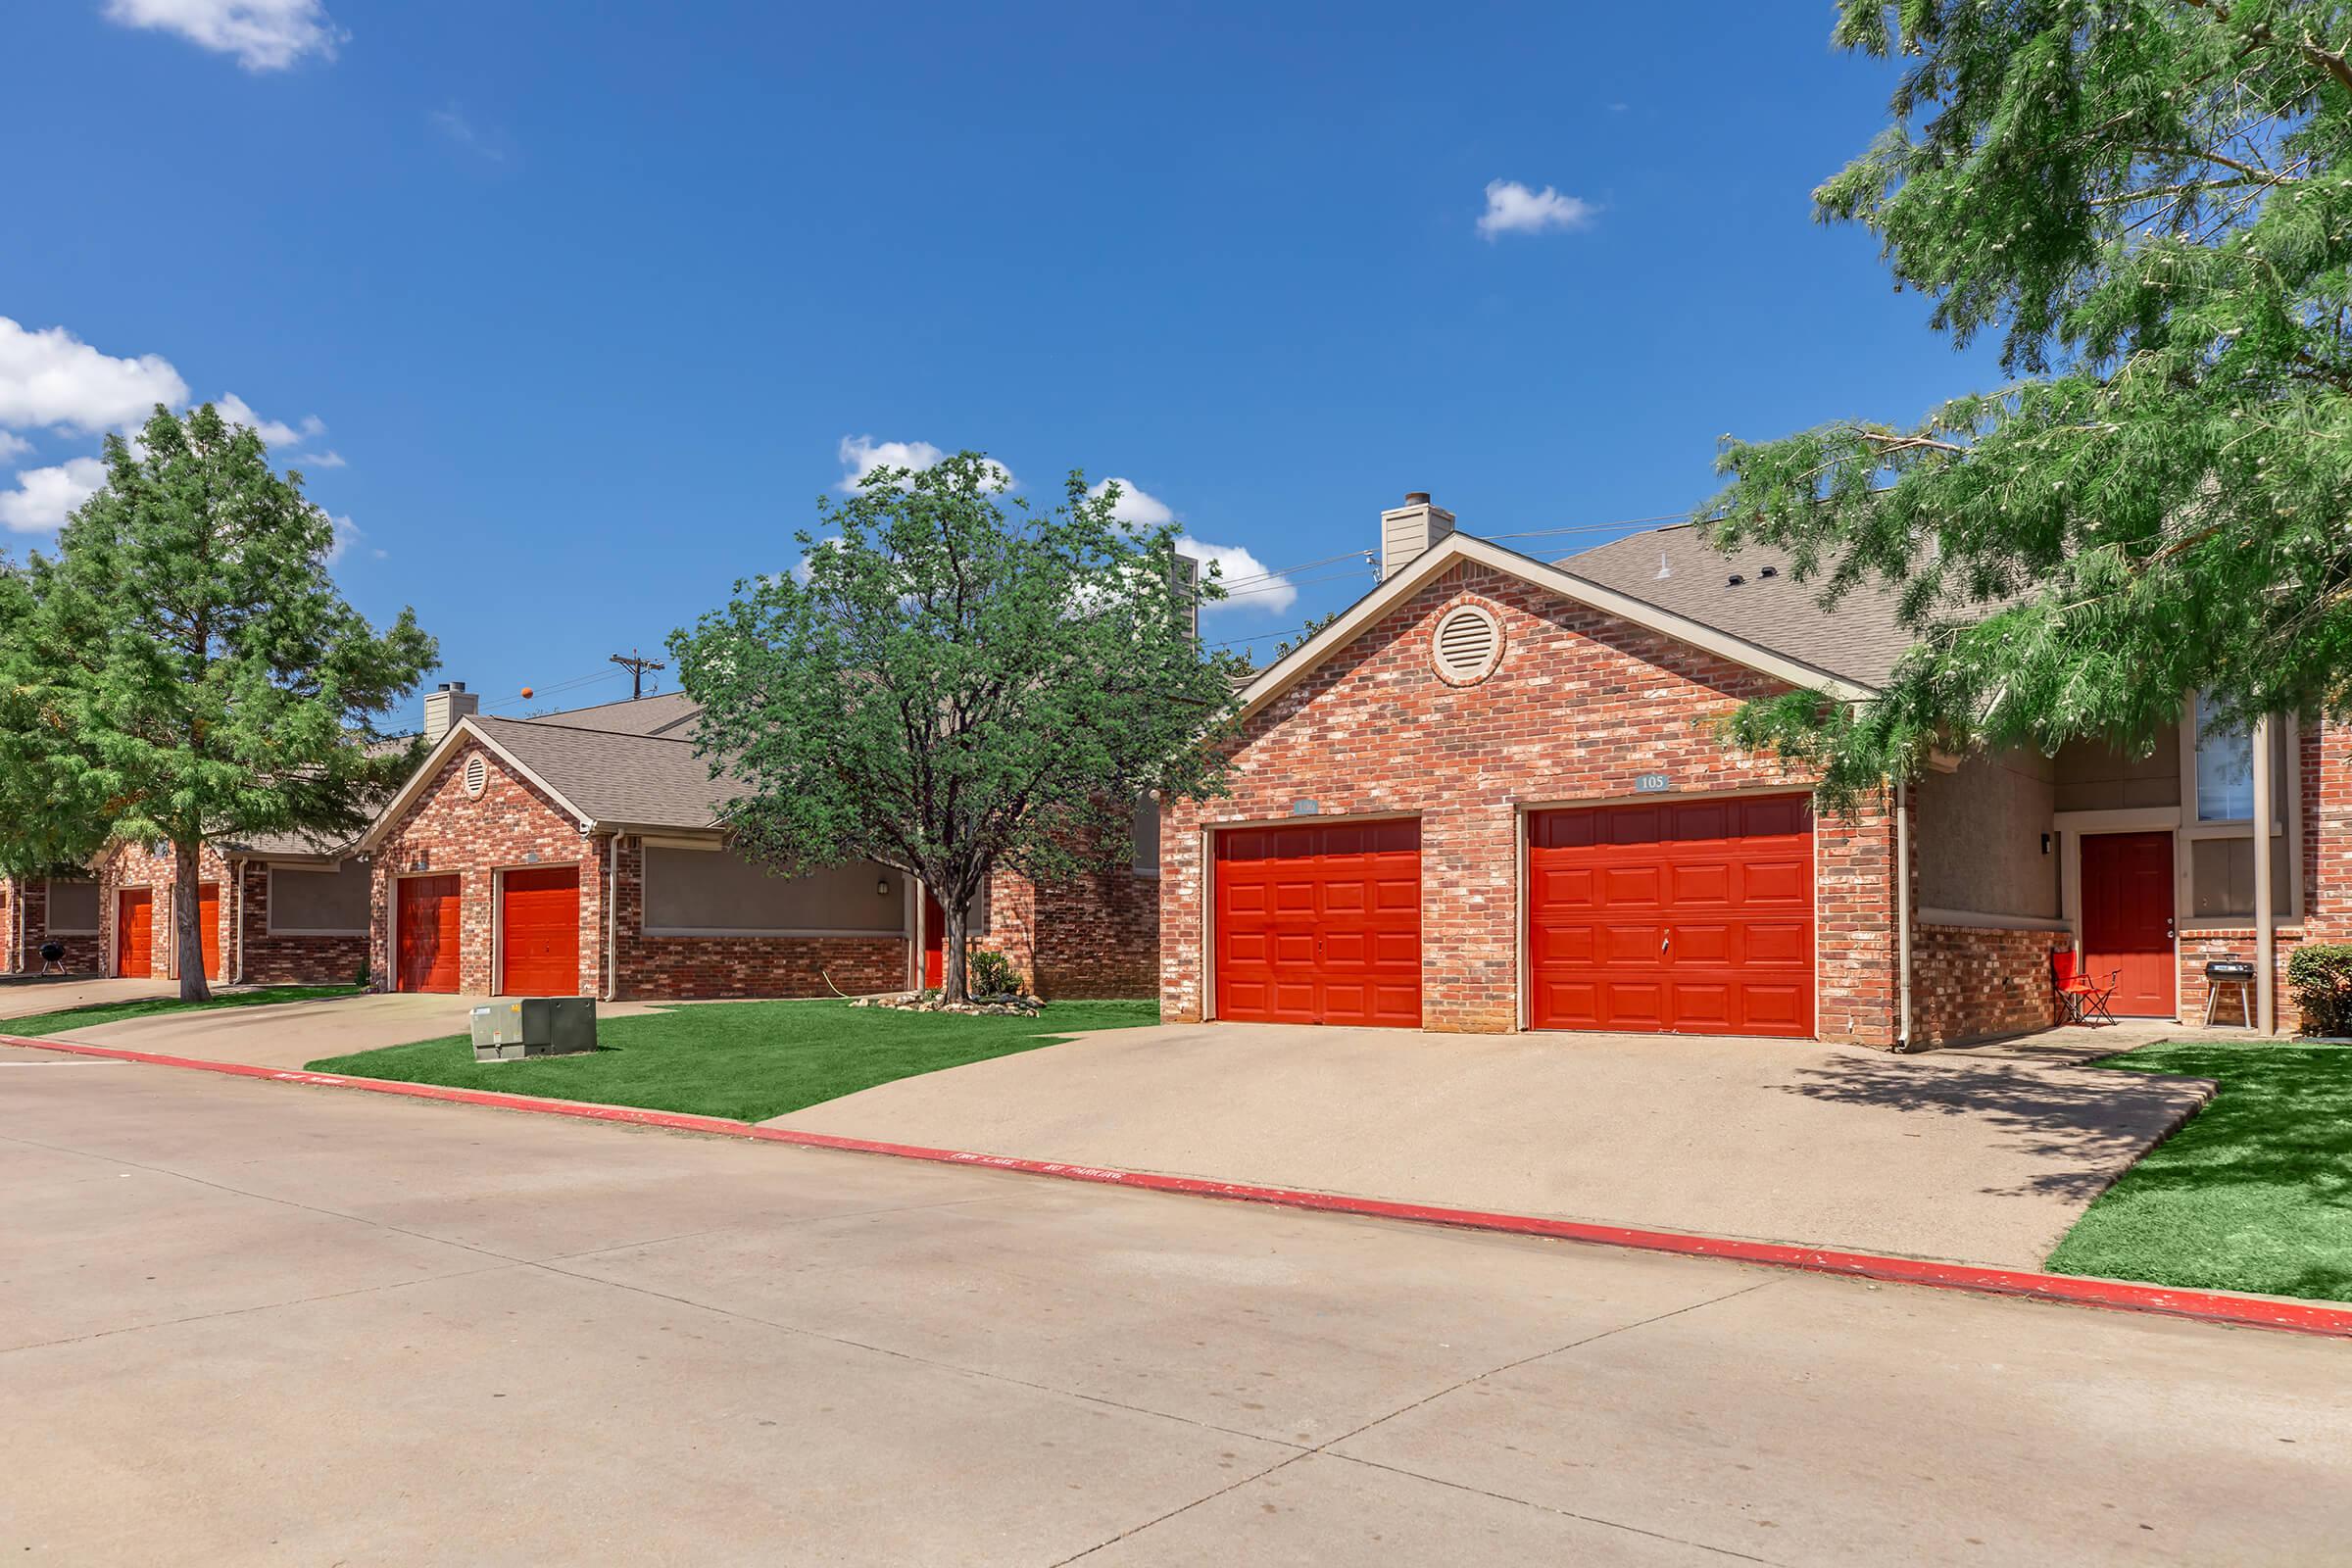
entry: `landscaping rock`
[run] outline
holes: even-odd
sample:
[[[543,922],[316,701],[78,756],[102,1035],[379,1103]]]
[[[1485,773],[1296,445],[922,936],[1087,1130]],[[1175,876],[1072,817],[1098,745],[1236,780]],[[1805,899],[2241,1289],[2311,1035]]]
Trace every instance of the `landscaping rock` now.
[[[945,1000],[941,993],[927,990],[861,997],[851,1000],[852,1006],[945,1012],[968,1015],[1038,1016],[1044,1004],[1042,998],[1017,994],[978,996],[967,1002],[952,1003]]]

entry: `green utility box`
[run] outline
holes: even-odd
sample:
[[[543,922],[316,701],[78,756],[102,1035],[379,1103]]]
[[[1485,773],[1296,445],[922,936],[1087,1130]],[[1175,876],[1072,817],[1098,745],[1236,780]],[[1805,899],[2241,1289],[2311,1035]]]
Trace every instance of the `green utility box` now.
[[[590,998],[531,998],[477,1006],[471,1012],[472,1044],[477,1063],[586,1052],[597,1049],[595,1000]]]

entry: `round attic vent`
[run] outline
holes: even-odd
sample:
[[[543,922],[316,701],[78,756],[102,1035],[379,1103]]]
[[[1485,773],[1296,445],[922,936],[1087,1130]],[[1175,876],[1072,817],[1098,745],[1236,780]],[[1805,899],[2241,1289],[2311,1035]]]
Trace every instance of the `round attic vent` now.
[[[1491,675],[1499,661],[1503,642],[1501,628],[1493,613],[1481,606],[1464,604],[1447,611],[1439,620],[1433,636],[1432,652],[1435,670],[1446,683],[1458,685],[1476,684]]]
[[[486,788],[487,777],[486,760],[478,751],[469,755],[464,766],[463,775],[463,786],[467,798],[479,798]]]

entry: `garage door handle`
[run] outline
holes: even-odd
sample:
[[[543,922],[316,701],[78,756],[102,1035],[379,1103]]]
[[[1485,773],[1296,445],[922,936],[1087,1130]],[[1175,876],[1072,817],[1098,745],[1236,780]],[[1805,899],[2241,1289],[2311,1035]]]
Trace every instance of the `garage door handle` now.
[[[1670,944],[1670,934],[1661,936],[1660,952],[1664,953],[1668,951]]]

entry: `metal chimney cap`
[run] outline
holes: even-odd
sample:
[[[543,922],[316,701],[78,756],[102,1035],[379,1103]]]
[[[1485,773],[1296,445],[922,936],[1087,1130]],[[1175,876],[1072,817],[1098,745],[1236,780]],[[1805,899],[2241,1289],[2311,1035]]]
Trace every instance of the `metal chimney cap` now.
[[[1404,500],[1405,506],[1426,505],[1432,501],[1430,492],[1415,491],[1406,493]]]

